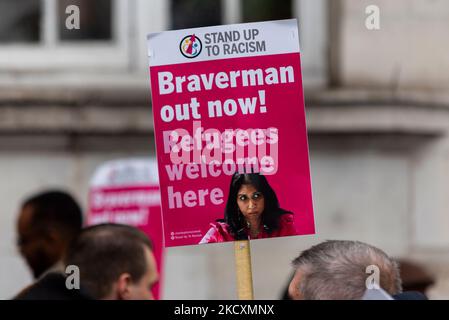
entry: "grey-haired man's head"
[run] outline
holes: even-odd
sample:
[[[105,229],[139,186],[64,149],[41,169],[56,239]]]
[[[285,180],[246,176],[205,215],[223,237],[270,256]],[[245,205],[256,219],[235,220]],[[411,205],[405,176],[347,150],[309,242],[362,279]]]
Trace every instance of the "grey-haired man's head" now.
[[[289,286],[289,294],[292,299],[321,300],[347,300],[360,299],[363,295],[367,288],[367,279],[371,274],[366,272],[373,266],[379,271],[378,278],[378,285],[389,294],[393,295],[401,292],[401,280],[397,263],[381,250],[368,244],[356,241],[342,241],[332,240],[316,245],[301,253],[293,262],[296,272]]]

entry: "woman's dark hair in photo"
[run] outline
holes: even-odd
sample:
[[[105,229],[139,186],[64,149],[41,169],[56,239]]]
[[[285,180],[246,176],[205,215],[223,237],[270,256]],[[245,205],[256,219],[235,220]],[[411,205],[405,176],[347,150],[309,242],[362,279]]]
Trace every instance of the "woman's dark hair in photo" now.
[[[263,226],[268,233],[275,231],[279,226],[279,219],[281,215],[290,212],[280,208],[278,199],[274,191],[269,184],[265,176],[258,173],[235,173],[232,177],[229,193],[225,210],[224,221],[229,225],[230,231],[234,236],[236,240],[240,240],[247,239],[247,235],[245,231],[245,220],[239,209],[237,202],[238,193],[242,185],[252,185],[256,189],[263,194],[264,200],[264,210],[262,213],[262,222]]]

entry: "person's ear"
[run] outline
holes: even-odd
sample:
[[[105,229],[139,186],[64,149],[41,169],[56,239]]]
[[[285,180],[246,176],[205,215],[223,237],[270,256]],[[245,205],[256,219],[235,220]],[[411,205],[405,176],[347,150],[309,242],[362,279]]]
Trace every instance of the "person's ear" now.
[[[129,300],[132,298],[130,285],[131,285],[132,280],[130,274],[126,273],[124,273],[119,276],[119,278],[117,282],[117,292],[119,300]]]
[[[302,279],[302,274],[300,270],[296,270],[296,271],[289,285],[288,290],[289,297],[293,300],[303,300],[304,298],[302,294],[299,289],[300,282],[304,279]]]

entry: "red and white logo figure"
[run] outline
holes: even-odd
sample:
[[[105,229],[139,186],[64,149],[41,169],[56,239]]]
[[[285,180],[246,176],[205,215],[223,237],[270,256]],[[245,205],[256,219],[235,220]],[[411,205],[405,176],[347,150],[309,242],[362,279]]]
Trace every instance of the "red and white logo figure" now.
[[[201,52],[202,50],[202,45],[201,40],[194,34],[192,35],[188,35],[184,37],[181,41],[180,46],[180,50],[183,56],[187,58],[194,58],[198,56]]]

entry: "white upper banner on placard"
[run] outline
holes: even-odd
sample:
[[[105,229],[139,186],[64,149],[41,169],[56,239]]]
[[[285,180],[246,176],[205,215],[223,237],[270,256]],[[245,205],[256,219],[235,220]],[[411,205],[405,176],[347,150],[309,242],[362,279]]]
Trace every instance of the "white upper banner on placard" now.
[[[167,31],[162,33],[153,33],[148,35],[148,53],[150,66],[155,66],[232,58],[278,54],[300,52],[297,19],[238,24]]]

